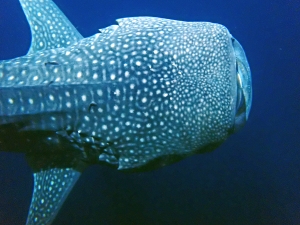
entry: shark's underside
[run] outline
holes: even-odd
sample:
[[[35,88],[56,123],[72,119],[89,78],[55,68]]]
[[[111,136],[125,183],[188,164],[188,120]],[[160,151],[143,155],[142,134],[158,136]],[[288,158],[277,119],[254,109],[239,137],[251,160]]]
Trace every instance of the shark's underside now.
[[[50,224],[83,170],[88,166],[94,164],[105,164],[123,170],[136,171],[157,168],[179,160],[194,154],[210,151],[217,147],[231,134],[243,126],[249,115],[252,97],[250,69],[244,52],[241,46],[222,25],[205,22],[185,22],[149,17],[126,18],[117,20],[117,24],[100,30],[100,33],[85,39],[51,0],[19,0],[31,27],[32,41],[28,54],[22,57],[0,62],[0,150],[24,153],[34,173],[34,191],[26,225],[37,224]],[[18,142],[11,142],[10,136],[15,136]]]

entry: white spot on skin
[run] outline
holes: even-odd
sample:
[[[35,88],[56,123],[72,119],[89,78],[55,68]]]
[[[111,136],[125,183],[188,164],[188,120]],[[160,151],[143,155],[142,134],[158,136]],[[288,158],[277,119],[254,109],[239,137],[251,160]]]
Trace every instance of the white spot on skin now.
[[[120,90],[118,89],[113,93],[117,96],[120,96]]]
[[[13,76],[11,76],[7,79],[10,80],[14,80],[16,78]]]
[[[115,74],[111,74],[110,78],[112,79],[110,80],[115,80],[116,76]]]
[[[96,80],[98,78],[98,74],[96,73],[94,74],[93,75],[93,79]]]
[[[137,61],[136,64],[137,66],[141,66],[141,62],[139,61]]]
[[[80,70],[77,74],[77,78],[81,78],[82,76],[82,72]]]
[[[82,101],[86,101],[87,100],[87,96],[86,95],[82,95],[82,97],[81,95]]]
[[[102,113],[103,111],[103,109],[99,107],[98,110],[98,112]]]
[[[103,95],[103,91],[99,89],[100,90],[97,90],[98,97],[99,95],[101,97]]]

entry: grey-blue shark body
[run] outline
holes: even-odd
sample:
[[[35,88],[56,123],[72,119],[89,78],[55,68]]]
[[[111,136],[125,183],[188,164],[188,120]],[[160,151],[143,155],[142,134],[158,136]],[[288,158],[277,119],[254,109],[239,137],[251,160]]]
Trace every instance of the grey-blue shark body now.
[[[32,43],[27,56],[0,62],[0,148],[5,151],[24,152],[34,172],[34,190],[28,217],[27,224],[50,224],[84,168],[92,164],[107,164],[122,170],[142,170],[160,167],[194,154],[210,151],[217,147],[232,133],[242,127],[249,115],[252,97],[250,69],[242,47],[230,34],[224,26],[206,22],[184,22],[165,19],[148,17],[126,18],[117,20],[117,25],[109,26],[90,38],[83,38],[63,14],[51,0],[20,0],[21,4],[29,22],[32,34]],[[10,140],[12,135],[18,139],[17,143]]]

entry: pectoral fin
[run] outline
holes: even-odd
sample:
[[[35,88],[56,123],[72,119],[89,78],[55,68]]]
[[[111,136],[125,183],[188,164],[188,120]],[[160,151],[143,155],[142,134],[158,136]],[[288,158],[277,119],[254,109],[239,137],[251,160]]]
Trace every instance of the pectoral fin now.
[[[63,13],[55,4],[52,0],[20,0],[21,5],[25,14],[31,29],[32,37],[31,46],[28,52],[28,54],[34,53],[43,50],[66,47],[82,39],[82,36]]]
[[[45,170],[38,172],[34,173],[34,189],[33,194],[26,225],[47,225],[51,224],[62,205],[78,179],[81,173],[71,168],[50,168],[52,169]]]

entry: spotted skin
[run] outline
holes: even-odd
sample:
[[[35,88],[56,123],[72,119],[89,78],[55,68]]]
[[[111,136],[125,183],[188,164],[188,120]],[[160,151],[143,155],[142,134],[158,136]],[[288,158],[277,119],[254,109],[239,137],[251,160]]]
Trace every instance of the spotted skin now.
[[[1,115],[5,116],[3,123],[14,123],[17,116],[19,121],[25,116],[30,118],[30,123],[21,129],[26,130],[52,130],[56,132],[66,130],[84,133],[88,138],[73,139],[75,142],[86,143],[93,137],[105,142],[113,142],[110,148],[118,154],[118,169],[124,169],[138,167],[162,155],[179,154],[189,154],[202,148],[211,143],[220,142],[226,138],[233,124],[235,113],[236,78],[235,71],[235,60],[230,37],[227,30],[223,26],[209,23],[191,23],[146,17],[142,18],[130,18],[118,20],[119,25],[106,29],[92,37],[84,39],[64,49],[56,49],[11,60],[5,63],[3,69],[5,76],[1,82],[1,87],[6,87],[1,96],[1,101],[9,106],[2,109]],[[105,148],[103,153],[99,155],[99,160],[110,161]],[[100,144],[96,142],[94,147]]]
[[[21,4],[29,22],[33,37],[29,53],[25,56],[1,62],[0,67],[0,133],[17,136],[19,143],[13,143],[4,135],[0,135],[0,148],[6,151],[25,152],[29,163],[34,172],[34,191],[28,217],[27,224],[50,224],[84,168],[92,164],[106,164],[121,170],[142,170],[160,167],[194,154],[210,151],[217,147],[231,134],[242,126],[247,120],[251,106],[251,77],[248,62],[241,46],[222,25],[205,22],[186,22],[150,17],[139,17],[118,19],[117,24],[101,29],[99,34],[84,39],[51,0],[36,0],[30,1],[20,0]]]

